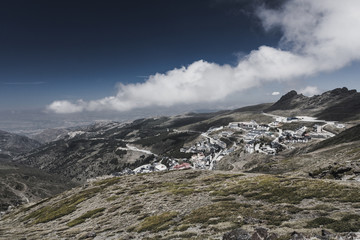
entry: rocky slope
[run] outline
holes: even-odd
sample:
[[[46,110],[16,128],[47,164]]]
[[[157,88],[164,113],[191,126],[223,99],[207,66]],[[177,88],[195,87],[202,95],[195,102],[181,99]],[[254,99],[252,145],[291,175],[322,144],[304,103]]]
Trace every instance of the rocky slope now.
[[[7,214],[0,221],[0,239],[99,239],[300,239],[350,239],[358,239],[360,235],[360,186],[354,183],[286,176],[187,170],[112,178],[96,181],[82,187],[76,188],[40,202],[18,208]]]
[[[349,90],[345,88],[338,88],[324,93],[320,95],[316,95],[312,97],[307,97],[293,90],[281,97],[281,99],[265,110],[265,112],[272,112],[287,111],[287,116],[296,115],[309,115],[317,117],[321,119],[333,121],[345,121],[359,119],[360,111],[360,93],[355,90]]]

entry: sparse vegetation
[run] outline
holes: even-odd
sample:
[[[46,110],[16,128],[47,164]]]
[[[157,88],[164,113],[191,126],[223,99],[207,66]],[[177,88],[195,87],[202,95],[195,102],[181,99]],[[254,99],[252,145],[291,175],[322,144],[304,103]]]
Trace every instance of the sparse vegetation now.
[[[115,200],[119,198],[119,197],[115,195],[113,196],[112,196],[106,199],[106,200],[110,202]]]
[[[34,223],[43,223],[51,221],[75,211],[78,204],[90,198],[99,192],[101,188],[95,187],[97,188],[93,188],[86,190],[82,191],[77,194],[63,200],[58,201],[52,206],[45,206],[31,213],[24,218],[24,221],[34,219]]]
[[[313,228],[322,227],[333,223],[337,221],[331,218],[325,217],[320,217],[318,218],[317,218],[307,223],[306,227],[309,228]]]
[[[93,217],[97,214],[102,212],[106,209],[104,208],[99,208],[87,212],[79,217],[67,223],[67,226],[72,227],[74,226],[82,223],[85,222],[86,219]]]
[[[112,177],[114,178],[109,178],[95,182],[94,185],[103,187],[107,187],[115,184],[119,182],[120,178],[118,177]]]
[[[121,213],[124,214],[131,214],[135,215],[140,214],[142,209],[143,209],[143,205],[137,205],[130,207],[130,208],[123,212]]]
[[[148,231],[155,232],[168,229],[175,222],[171,221],[177,216],[177,212],[166,212],[159,215],[151,216],[144,219],[134,230],[138,232]]]
[[[106,226],[102,232],[110,236],[108,232],[114,233],[114,229],[121,226],[122,230],[118,232],[123,238],[127,234],[137,237],[146,235],[150,239],[161,239],[182,238],[201,239],[210,237],[209,233],[215,233],[216,237],[221,237],[224,232],[239,228],[261,226],[271,229],[282,229],[284,237],[290,234],[287,229],[297,230],[302,229],[326,229],[340,233],[357,230],[360,222],[360,216],[349,209],[355,209],[359,198],[357,187],[337,183],[333,180],[321,180],[297,177],[265,175],[253,176],[246,176],[246,173],[238,174],[188,170],[186,171],[173,171],[160,174],[156,173],[143,175],[121,177],[121,181],[117,178],[105,179],[94,183],[95,187],[78,192],[73,192],[62,199],[56,198],[49,199],[22,212],[23,222],[29,227],[39,227],[39,224],[60,219],[48,224],[55,224],[61,222],[71,228],[70,232],[77,232],[77,225],[82,224],[81,228],[93,227],[95,221],[89,219],[96,217],[96,223]],[[99,197],[101,203],[93,209],[82,210],[88,206],[80,203],[88,200],[92,203],[88,205],[93,207],[94,201],[99,202]],[[111,220],[114,216],[122,220],[116,222],[116,227]],[[80,239],[82,235],[65,235]],[[340,209],[347,207],[347,213],[341,213]],[[75,215],[81,208],[82,214]],[[307,201],[311,202],[308,206],[303,204]],[[312,220],[307,216],[316,216]],[[153,214],[159,210],[163,212]],[[102,190],[103,195],[98,194]]]
[[[237,221],[236,217],[240,214],[245,216],[249,216],[253,214],[253,209],[249,208],[246,208],[241,204],[231,201],[224,201],[226,202],[221,202],[202,207],[193,211],[187,216],[185,218],[184,222],[190,224],[197,224],[195,223],[204,224],[215,224],[220,222],[233,221]]]
[[[323,227],[327,228],[332,229],[337,232],[357,232],[360,228],[360,215],[354,214],[347,214],[344,216],[339,220],[337,220],[325,217],[320,217],[313,220],[309,222],[308,223],[306,227],[310,228]]]
[[[320,180],[313,180],[298,178],[293,178],[274,176],[269,175],[239,180],[237,183],[225,188],[213,192],[212,195],[217,196],[242,195],[248,198],[253,199],[276,203],[285,203],[298,204],[304,199],[318,199],[324,201],[356,202],[360,201],[360,193],[353,188],[332,182],[327,182]]]

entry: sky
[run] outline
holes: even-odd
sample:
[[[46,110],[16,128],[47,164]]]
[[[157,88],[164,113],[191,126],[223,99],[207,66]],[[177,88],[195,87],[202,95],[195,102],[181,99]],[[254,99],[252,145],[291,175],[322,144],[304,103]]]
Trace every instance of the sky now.
[[[187,0],[125,0],[121,1],[65,0],[4,0],[0,7],[0,111],[40,110],[44,113],[66,115],[88,113],[94,116],[103,116],[103,112],[111,112],[123,116],[142,111],[161,113],[188,111],[200,109],[214,110],[224,108],[232,108],[264,102],[275,102],[280,96],[293,89],[310,96],[331,89],[345,86],[351,89],[360,89],[359,75],[360,71],[360,2],[356,0],[345,0],[340,3],[332,0],[199,0],[195,1]]]

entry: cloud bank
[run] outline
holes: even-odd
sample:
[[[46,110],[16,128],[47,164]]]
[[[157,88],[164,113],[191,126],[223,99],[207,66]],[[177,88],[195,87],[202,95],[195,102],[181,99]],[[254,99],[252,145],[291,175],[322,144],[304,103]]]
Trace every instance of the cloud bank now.
[[[87,102],[80,100],[76,102],[65,101],[55,101],[46,108],[57,113],[71,113],[85,111],[91,111],[110,110],[123,111],[152,106],[172,106],[178,104],[189,104],[219,101],[234,93],[243,91],[266,83],[290,81],[300,77],[306,77],[322,72],[333,71],[343,67],[352,62],[360,59],[360,19],[359,15],[360,7],[360,0],[345,0],[341,2],[330,0],[290,0],[284,4],[282,8],[277,10],[262,8],[258,9],[257,13],[261,20],[265,29],[280,28],[284,34],[278,48],[266,46],[261,46],[240,60],[236,66],[222,65],[201,60],[193,63],[186,67],[177,68],[164,73],[157,73],[151,76],[143,83],[119,85],[117,95]]]

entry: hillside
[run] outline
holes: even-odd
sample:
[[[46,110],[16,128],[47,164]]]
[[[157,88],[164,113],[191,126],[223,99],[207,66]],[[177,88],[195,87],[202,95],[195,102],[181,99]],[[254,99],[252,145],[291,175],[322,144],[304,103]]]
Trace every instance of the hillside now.
[[[0,131],[0,207],[0,211],[4,211],[11,207],[34,201],[57,194],[76,186],[76,185],[66,178],[55,175],[51,175],[37,168],[33,168],[19,164],[12,163],[13,158],[37,148],[41,147],[40,143],[27,137],[2,131]]]
[[[31,168],[17,164],[13,164],[8,162],[4,162],[0,160],[0,211],[4,211],[8,209],[9,206],[16,206],[30,202],[38,201],[43,198],[49,197],[62,192],[76,186],[76,185],[66,178],[55,175],[51,175],[35,168]]]
[[[357,125],[353,127],[348,129],[329,139],[322,141],[314,146],[313,145],[310,149],[310,151],[314,151],[322,148],[339,145],[339,144],[348,143],[356,141],[360,141],[360,125]]]
[[[360,213],[359,209],[360,193],[360,185],[330,180],[316,180],[298,177],[269,175],[187,170],[112,178],[97,181],[36,203],[19,208],[4,216],[0,221],[0,239],[28,238],[33,239],[47,238],[52,239],[295,239],[337,239],[348,236],[348,232],[360,231]],[[352,234],[356,238],[359,234]]]

